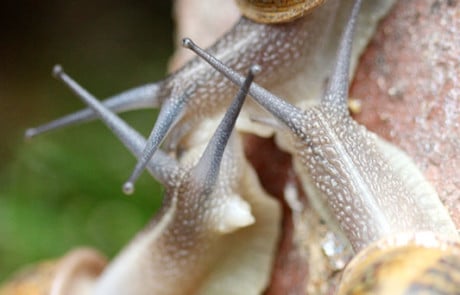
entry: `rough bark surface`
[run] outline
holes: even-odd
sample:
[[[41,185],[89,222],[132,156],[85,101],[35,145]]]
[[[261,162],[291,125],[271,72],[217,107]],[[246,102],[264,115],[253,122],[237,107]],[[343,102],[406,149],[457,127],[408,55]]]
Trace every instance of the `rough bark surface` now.
[[[448,209],[456,225],[460,229],[460,179],[457,174],[460,162],[460,2],[453,0],[418,0],[414,1],[399,1],[382,23],[365,53],[362,57],[354,79],[351,96],[362,100],[362,108],[356,119],[381,136],[401,147],[413,158],[427,178],[436,187],[441,199]]]

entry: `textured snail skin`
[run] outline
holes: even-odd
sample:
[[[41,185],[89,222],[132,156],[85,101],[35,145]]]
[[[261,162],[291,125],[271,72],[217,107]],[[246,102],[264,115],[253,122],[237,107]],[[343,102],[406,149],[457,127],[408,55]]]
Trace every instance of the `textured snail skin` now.
[[[357,12],[355,7],[340,44],[336,65],[328,86],[319,106],[310,108],[303,112],[257,85],[253,85],[249,91],[252,97],[291,130],[296,146],[297,154],[296,163],[301,163],[301,172],[307,192],[311,195],[315,195],[315,191],[321,195],[316,198],[323,200],[356,251],[363,249],[366,245],[385,236],[399,232],[430,231],[453,238],[458,238],[458,232],[436,193],[423,178],[407,156],[395,148],[389,149],[390,145],[383,142],[352,119],[347,110],[349,63],[353,30]],[[236,84],[240,84],[242,77],[214,59],[214,67],[224,74]],[[196,53],[212,62],[212,58],[201,50],[195,48]],[[414,167],[406,171],[395,165],[402,162],[406,166]],[[184,46],[193,49],[194,45],[187,39]],[[416,173],[417,179],[410,178],[412,173]]]
[[[460,111],[460,46],[460,5],[459,1],[445,1],[435,2],[426,0],[399,1],[389,15],[380,25],[378,31],[360,62],[351,91],[351,96],[362,98],[362,111],[354,118],[374,132],[405,150],[423,172],[426,178],[433,184],[457,227],[460,228],[460,184],[458,176],[458,167],[460,167]]]
[[[168,189],[165,199],[166,203],[161,211],[144,231],[140,232],[137,236],[109,266],[99,279],[94,290],[95,294],[153,294],[219,294],[260,294],[268,283],[278,232],[279,209],[276,203],[272,200],[258,187],[254,186],[257,181],[255,173],[250,169],[242,158],[233,158],[238,155],[232,152],[223,159],[221,171],[225,176],[218,180],[220,184],[213,194],[206,196],[196,196],[186,182],[175,190]]]
[[[392,294],[396,295],[425,294],[440,294],[451,295],[458,294],[460,287],[460,243],[446,240],[428,232],[420,232],[415,234],[402,234],[377,241],[361,252],[349,263],[343,275],[342,281],[337,293],[339,295],[371,294],[375,295]]]
[[[353,97],[363,97],[362,110],[356,117],[362,124],[406,150],[423,171],[428,180],[434,185],[458,229],[460,224],[460,212],[458,176],[460,142],[457,139],[460,133],[459,124],[459,103],[460,51],[458,47],[460,23],[460,7],[458,2],[452,1],[435,2],[423,0],[415,1],[399,1],[391,13],[380,26],[378,32],[360,63],[351,92]],[[392,258],[392,248],[386,240],[373,244],[374,250],[366,250],[352,261],[346,271],[340,294],[458,294],[460,287],[459,273],[460,263],[459,245],[439,237],[428,237],[424,241],[431,241],[431,245],[422,247],[427,257],[399,258],[396,262]],[[393,272],[394,265],[413,276],[408,278],[403,278],[401,273]],[[366,254],[375,252],[381,243],[379,257],[372,259]],[[398,252],[408,256],[413,255],[411,251],[401,248]],[[399,244],[414,248],[412,240]],[[429,259],[438,255],[442,256],[439,260]],[[398,287],[399,290],[388,290],[392,286]]]
[[[149,224],[104,271],[95,282],[91,294],[233,294],[260,294],[268,282],[278,232],[279,208],[275,201],[270,199],[258,184],[255,174],[243,157],[239,137],[235,134],[227,145],[250,82],[246,82],[245,91],[241,90],[216,130],[206,129],[206,140],[185,152],[179,159],[180,163],[175,167],[176,160],[169,163],[163,158],[152,163],[154,175],[165,174],[161,178],[166,190],[162,209]],[[119,118],[105,108],[93,97],[62,71],[62,67],[56,66],[54,72],[55,76],[68,85],[74,93],[98,113],[100,119],[138,156],[145,141],[137,138],[136,132]],[[240,257],[243,261],[238,263],[234,257]],[[253,73],[258,68],[250,68]]]

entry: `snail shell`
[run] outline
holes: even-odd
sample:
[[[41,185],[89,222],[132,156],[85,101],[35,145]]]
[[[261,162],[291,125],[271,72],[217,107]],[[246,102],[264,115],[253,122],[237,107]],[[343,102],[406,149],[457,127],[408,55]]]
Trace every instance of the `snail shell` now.
[[[287,22],[303,16],[304,15],[323,3],[325,0],[236,0],[236,2],[239,7],[242,14],[246,17],[256,22],[263,23],[276,23]]]
[[[430,232],[420,232],[413,234],[401,234],[378,241],[359,253],[350,263],[345,270],[339,290],[338,295],[365,294],[447,294],[459,294],[460,286],[460,243],[443,239]]]
[[[89,290],[96,279],[104,269],[107,261],[99,252],[89,248],[78,248],[71,251],[59,259],[55,260],[45,261],[26,268],[16,274],[4,285],[0,287],[0,295],[40,295],[44,294],[57,295],[76,295],[89,294]]]

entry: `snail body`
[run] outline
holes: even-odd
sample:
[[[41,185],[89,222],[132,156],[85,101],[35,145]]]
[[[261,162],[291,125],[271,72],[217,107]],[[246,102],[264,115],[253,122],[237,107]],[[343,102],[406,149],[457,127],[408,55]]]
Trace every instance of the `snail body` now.
[[[247,81],[214,133],[210,130],[206,141],[185,152],[177,161],[161,151],[148,164],[149,171],[165,186],[166,191],[162,209],[149,224],[107,267],[93,283],[91,294],[216,294],[260,294],[268,282],[278,231],[279,207],[257,184],[256,176],[243,157],[238,135],[231,136],[234,125],[248,88],[257,69],[253,67]],[[55,76],[69,86],[74,93],[88,104],[134,154],[139,156],[146,141],[140,135],[95,99],[57,66],[54,70]],[[245,262],[235,263],[234,257],[242,257]]]
[[[325,203],[358,254],[346,269],[338,294],[418,294],[423,291],[429,294],[457,294],[460,289],[460,256],[457,230],[434,190],[421,177],[415,168],[409,168],[411,172],[404,172],[402,167],[413,165],[405,154],[375,136],[352,120],[347,111],[348,70],[354,22],[361,2],[357,0],[340,45],[336,66],[320,105],[303,112],[256,85],[250,91],[252,97],[288,127],[296,142],[297,162],[306,177],[308,193],[319,193],[325,197]],[[214,58],[195,46],[190,40],[184,40],[184,46],[196,52],[235,83],[240,85],[241,79],[238,75]]]
[[[355,122],[348,113],[347,105],[349,66],[353,31],[361,2],[357,0],[341,40],[334,70],[320,105],[302,111],[255,84],[250,88],[250,95],[289,129],[294,140],[297,154],[296,162],[300,166],[306,190],[324,203],[330,214],[337,222],[357,253],[369,244],[386,236],[402,232],[430,231],[450,239],[458,239],[458,234],[456,228],[434,190],[425,180],[410,178],[417,170],[408,157],[396,148],[388,148],[382,140]],[[193,50],[236,84],[240,84],[242,80],[239,75],[186,39],[183,46]],[[403,172],[396,162],[402,162],[407,166],[413,166],[412,172]]]
[[[308,192],[322,199],[330,214],[336,221],[358,255],[346,268],[338,294],[457,294],[460,289],[460,269],[459,236],[454,224],[435,191],[427,182],[409,158],[402,151],[379,138],[352,120],[347,109],[349,59],[354,25],[361,1],[357,0],[340,43],[336,65],[320,105],[302,111],[255,84],[250,89],[250,95],[291,131],[297,153],[296,163]],[[184,46],[192,50],[237,85],[243,81],[238,74],[198,47],[190,39],[184,39]]]

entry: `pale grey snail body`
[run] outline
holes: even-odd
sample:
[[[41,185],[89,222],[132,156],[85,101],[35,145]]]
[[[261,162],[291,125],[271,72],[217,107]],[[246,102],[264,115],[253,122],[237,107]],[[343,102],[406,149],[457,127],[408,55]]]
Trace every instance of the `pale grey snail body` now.
[[[374,242],[380,241],[373,247],[382,248],[383,261],[392,261],[395,251],[404,251],[412,249],[415,253],[436,244],[428,253],[436,253],[436,246],[439,252],[433,256],[450,258],[451,253],[458,255],[458,232],[447,211],[442,204],[433,188],[426,182],[408,157],[394,147],[382,141],[352,120],[348,113],[347,106],[349,62],[354,22],[361,1],[356,1],[352,16],[343,35],[334,71],[319,107],[312,107],[303,112],[257,85],[252,86],[250,93],[255,100],[270,112],[286,127],[290,130],[295,142],[298,167],[306,172],[305,185],[308,192],[312,194],[319,193],[349,240],[355,251],[369,253],[367,247]],[[364,273],[358,274],[363,270],[352,263],[347,274],[355,279],[344,282],[349,285],[341,287],[341,294],[346,294],[367,275],[371,275],[369,285],[365,285],[367,294],[387,294],[391,293],[391,280],[385,281],[384,275],[374,277],[383,279],[383,286],[373,285],[373,273],[364,268]],[[189,40],[185,40],[183,45],[193,50],[236,84],[242,83],[239,75],[199,48]],[[455,277],[441,286],[440,295],[445,290],[452,294],[460,290],[460,282],[456,278],[459,274],[458,256],[454,257],[452,268],[446,267],[440,269],[449,277]],[[427,281],[418,291],[428,292],[439,287],[435,283]],[[406,283],[410,286],[397,294],[412,294],[410,282]],[[396,245],[391,244],[390,240],[405,241]],[[365,264],[366,258],[364,253],[360,259]],[[357,294],[361,294],[358,285]]]

